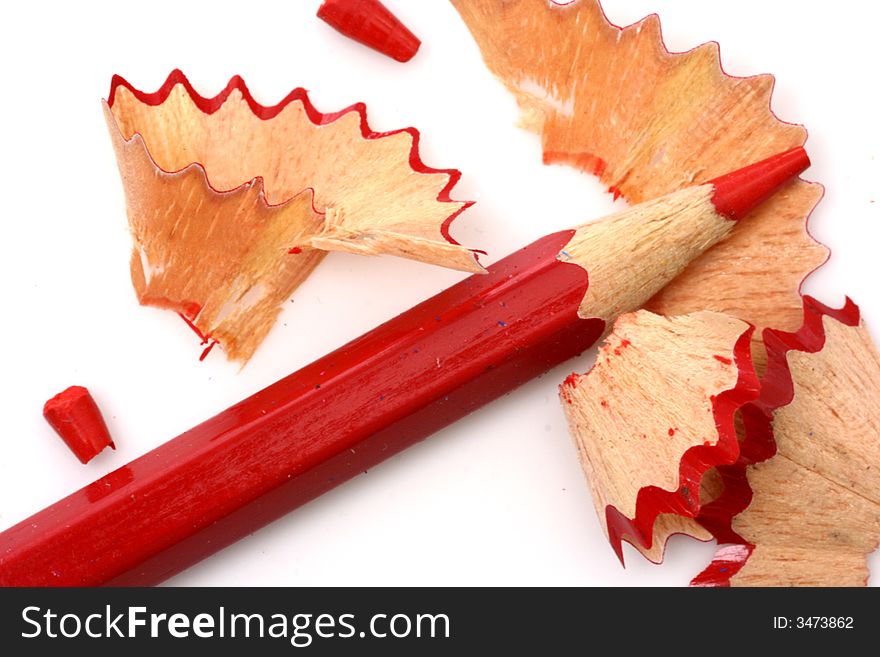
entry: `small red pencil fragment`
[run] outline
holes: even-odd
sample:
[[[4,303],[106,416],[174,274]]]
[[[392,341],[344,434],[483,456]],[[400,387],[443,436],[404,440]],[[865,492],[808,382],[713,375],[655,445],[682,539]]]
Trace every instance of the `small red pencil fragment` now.
[[[83,464],[87,463],[108,446],[115,448],[105,422],[97,405],[87,389],[81,386],[71,386],[45,403],[43,413],[48,422]]]
[[[378,0],[325,0],[316,15],[342,34],[400,62],[407,62],[415,55],[421,44],[420,40]]]

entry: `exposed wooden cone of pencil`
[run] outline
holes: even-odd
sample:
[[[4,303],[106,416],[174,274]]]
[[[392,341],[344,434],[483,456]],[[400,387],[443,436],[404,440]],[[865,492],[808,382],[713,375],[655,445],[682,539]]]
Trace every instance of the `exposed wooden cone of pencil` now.
[[[712,564],[693,581],[700,586],[865,586],[868,576],[866,558],[880,543],[880,389],[880,356],[859,316],[858,308],[849,302],[842,310],[831,310],[806,297],[803,328],[794,334],[767,330],[764,339],[770,359],[758,403],[772,420],[772,432],[747,433],[742,447],[771,457],[741,469],[752,494],[749,506],[732,520],[731,529],[740,542],[720,548]],[[756,440],[769,444],[750,446]]]
[[[559,256],[560,260],[581,266],[589,273],[589,287],[579,310],[580,317],[601,318],[609,326],[621,314],[641,307],[667,284],[684,271],[688,264],[731,233],[739,219],[760,205],[809,166],[810,161],[803,148],[797,147],[717,178],[704,184],[684,189],[632,207],[622,212],[579,227]]]
[[[332,114],[322,114],[312,106],[304,90],[298,88],[272,108],[259,105],[238,76],[215,98],[200,97],[180,71],[174,71],[159,91],[146,95],[116,76],[104,111],[123,181],[133,244],[131,276],[140,303],[174,310],[188,319],[205,342],[218,342],[229,358],[245,363],[269,331],[284,303],[330,249],[367,255],[390,254],[472,272],[483,272],[472,251],[456,243],[449,234],[449,223],[470,204],[452,200],[448,194],[460,176],[458,171],[427,168],[418,157],[418,133],[412,128],[377,134],[368,128],[364,106],[358,104]]]
[[[735,462],[739,454],[734,416],[739,407],[758,396],[758,387],[749,352],[752,328],[741,320],[708,311],[670,318],[641,311],[621,316],[598,353],[595,367],[585,375],[572,374],[560,388],[560,396],[601,524],[618,556],[623,559],[621,540],[628,541],[652,561],[660,562],[668,536],[681,532],[706,541],[712,535],[696,522],[702,500],[712,491],[704,491],[704,475],[716,465]]]
[[[723,73],[717,43],[706,43],[686,53],[670,53],[663,43],[659,19],[655,14],[627,27],[617,27],[607,19],[598,0],[577,0],[565,4],[534,0],[451,0],[480,48],[485,64],[514,95],[522,110],[521,125],[541,135],[544,162],[569,165],[597,176],[614,193],[635,204],[713,179],[718,175],[806,142],[805,128],[779,120],[770,109],[774,78],[769,75],[736,78]],[[823,194],[821,185],[794,180],[734,228],[729,237],[701,255],[644,307],[660,314],[678,315],[706,309],[730,314],[760,326],[794,330],[800,325],[800,286],[804,278],[827,259],[827,250],[806,232],[807,217]]]

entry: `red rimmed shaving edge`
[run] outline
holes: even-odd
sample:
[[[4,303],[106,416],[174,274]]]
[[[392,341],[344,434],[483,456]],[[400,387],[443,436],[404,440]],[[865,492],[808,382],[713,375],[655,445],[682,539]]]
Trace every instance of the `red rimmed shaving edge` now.
[[[246,363],[271,327],[283,303],[319,263],[328,249],[369,255],[390,254],[473,272],[481,272],[476,251],[462,247],[449,234],[450,223],[471,203],[452,200],[450,193],[461,172],[426,167],[418,154],[420,135],[414,128],[379,133],[369,128],[363,103],[329,114],[317,111],[302,88],[294,90],[275,106],[264,106],[255,101],[242,79],[235,75],[223,91],[209,99],[198,94],[180,71],[173,71],[158,92],[142,93],[115,75],[104,111],[123,181],[134,245],[131,262],[132,280],[141,303],[173,310],[188,317],[201,334],[217,341],[230,358]]]
[[[840,309],[833,309],[806,295],[803,300],[803,322],[801,328],[792,333],[767,328],[761,337],[764,351],[767,355],[767,367],[761,379],[761,393],[758,398],[741,409],[741,456],[737,463],[718,469],[723,482],[723,488],[718,497],[703,507],[699,520],[721,543],[740,543],[744,540],[731,529],[732,519],[749,506],[752,494],[746,475],[748,467],[773,457],[776,452],[773,430],[773,414],[777,409],[791,403],[795,389],[787,362],[788,351],[795,350],[807,353],[815,353],[821,350],[826,342],[822,318],[827,316],[847,326],[858,326],[860,319],[858,307],[848,298]]]
[[[668,319],[645,311],[621,316],[588,375],[571,375],[559,390],[599,516],[613,547],[622,561],[621,540],[627,540],[652,561],[661,561],[666,540],[675,532],[722,543],[712,563],[691,582],[696,586],[864,586],[868,576],[865,559],[880,541],[880,401],[880,357],[860,319],[858,309],[849,299],[841,309],[833,309],[805,296],[803,325],[796,333],[765,329],[763,338],[769,362],[760,384],[750,361],[750,330],[741,320],[707,311]]]
[[[720,547],[713,562],[691,582],[696,586],[860,586],[867,581],[866,557],[880,542],[880,478],[877,467],[880,458],[880,357],[859,317],[858,308],[848,299],[841,309],[830,308],[809,297],[804,298],[804,325],[794,333],[766,329],[763,338],[768,352],[768,366],[762,381],[762,395],[753,404],[753,420],[744,427],[743,458],[724,472],[724,490],[714,504],[706,507],[702,523],[718,535],[719,541],[733,544]]]
[[[681,532],[705,541],[712,536],[695,522],[707,492],[704,477],[713,467],[736,462],[740,453],[734,422],[735,411],[758,396],[758,380],[751,362],[750,348],[752,329],[746,322],[708,311],[669,319],[646,311],[621,316],[599,352],[595,366],[586,374],[571,378],[559,388],[569,426],[591,489],[596,509],[612,547],[623,563],[622,540],[628,541],[653,562],[661,561],[668,537]]]

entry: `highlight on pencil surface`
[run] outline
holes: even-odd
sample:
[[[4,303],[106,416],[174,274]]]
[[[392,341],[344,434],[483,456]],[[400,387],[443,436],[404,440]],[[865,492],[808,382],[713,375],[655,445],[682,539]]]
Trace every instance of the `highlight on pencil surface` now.
[[[661,562],[667,538],[674,534],[685,534],[708,541],[713,535],[696,521],[701,505],[717,496],[717,479],[712,471],[715,466],[734,463],[740,455],[734,421],[737,410],[758,396],[758,386],[749,351],[752,328],[741,320],[708,311],[668,318],[645,311],[621,315],[599,352],[594,368],[584,375],[572,374],[560,387],[560,396],[585,474],[590,485],[597,514],[616,553],[623,560],[621,541],[628,541],[652,561]]]
[[[852,301],[840,309],[831,309],[806,296],[802,327],[795,333],[767,330],[764,337],[769,359],[760,398],[753,403],[752,421],[746,423],[742,449],[744,458],[723,473],[723,493],[704,509],[704,525],[711,527],[722,545],[712,563],[692,583],[701,586],[865,586],[868,576],[866,558],[880,543],[880,432],[880,357]]]
[[[805,128],[780,121],[770,110],[773,76],[731,77],[721,69],[718,44],[708,43],[685,53],[670,53],[663,44],[658,16],[652,15],[624,29],[610,23],[597,0],[579,0],[563,5],[548,0],[451,0],[477,42],[487,66],[515,96],[521,109],[521,126],[541,134],[544,163],[569,165],[599,177],[613,193],[635,204],[704,182],[774,154],[802,145],[806,138]],[[698,258],[646,306],[653,311],[673,316],[706,309],[732,314],[760,326],[794,330],[800,321],[800,284],[807,274],[824,262],[828,250],[813,240],[806,230],[807,217],[823,194],[820,185],[794,180],[738,224],[728,238]]]
[[[180,71],[174,71],[156,93],[142,93],[116,75],[104,107],[124,186],[134,247],[131,262],[132,278],[140,303],[174,310],[186,318],[208,346],[218,342],[230,359],[247,362],[273,324],[282,304],[319,263],[328,249],[368,255],[390,254],[471,272],[483,272],[474,252],[458,244],[449,233],[450,224],[470,203],[451,200],[450,193],[461,174],[456,170],[435,170],[423,164],[418,153],[419,133],[412,127],[382,134],[370,130],[362,103],[328,115],[317,112],[303,89],[296,89],[275,106],[260,106],[237,75],[215,98],[200,97]]]

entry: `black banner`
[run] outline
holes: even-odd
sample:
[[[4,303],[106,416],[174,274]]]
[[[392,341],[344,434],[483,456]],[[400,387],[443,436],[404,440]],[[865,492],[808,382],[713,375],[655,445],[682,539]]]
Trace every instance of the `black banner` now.
[[[742,649],[750,654],[774,647],[838,650],[876,644],[880,636],[877,608],[880,599],[874,589],[831,589],[414,589],[369,588],[347,589],[210,589],[159,588],[155,589],[0,589],[0,649],[4,655],[26,655],[28,650],[83,651],[91,656],[124,654],[142,648],[162,650],[163,656],[189,653],[194,649],[255,649],[255,655],[312,654],[343,654],[379,650],[384,654],[440,655],[463,649],[531,651],[547,654],[594,651],[612,645],[628,651],[642,649],[704,654]]]

